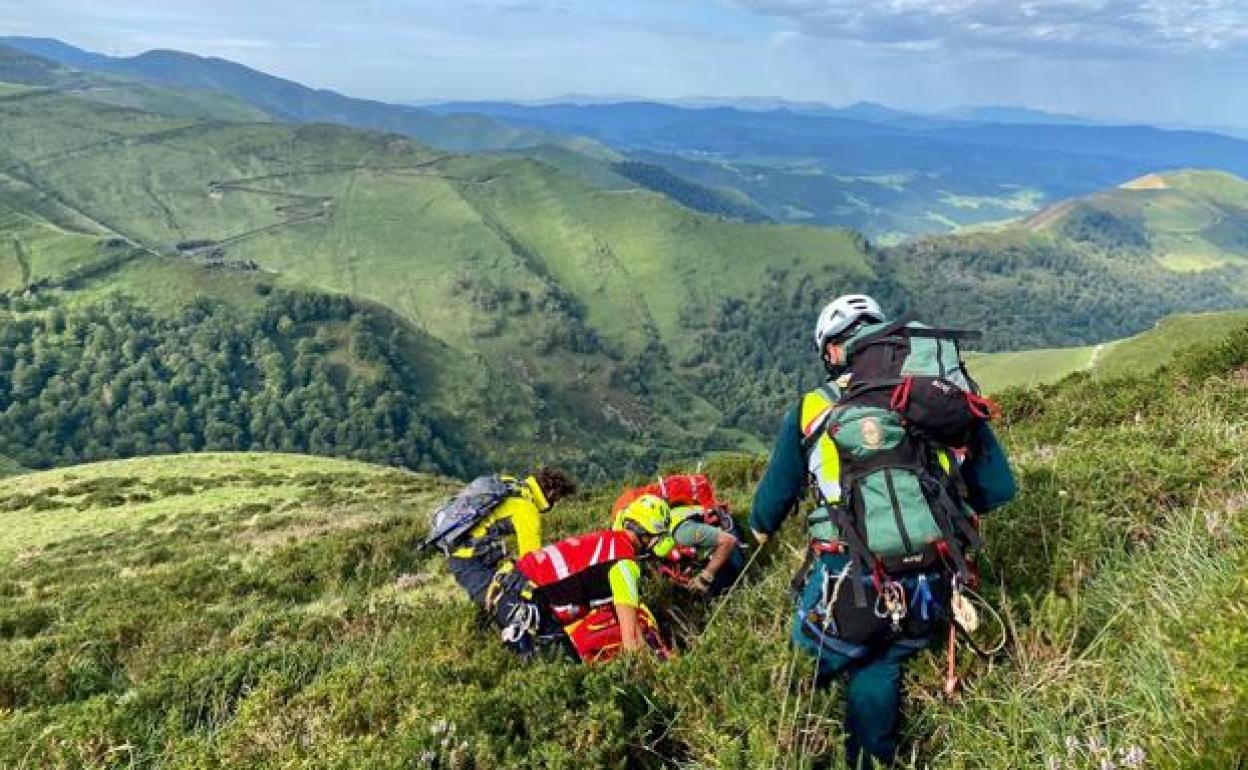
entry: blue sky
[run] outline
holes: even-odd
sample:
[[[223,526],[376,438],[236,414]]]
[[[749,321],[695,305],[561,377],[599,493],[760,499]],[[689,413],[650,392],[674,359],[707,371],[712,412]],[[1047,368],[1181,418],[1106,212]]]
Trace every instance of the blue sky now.
[[[970,103],[1011,104],[1086,115],[1170,123],[1248,126],[1248,0],[361,0],[129,0],[0,0],[0,34],[49,36],[104,53],[131,54],[159,46],[224,57],[315,86],[393,101],[436,99],[538,99],[570,94],[627,95],[660,98],[765,96],[843,104],[863,99],[923,111]]]

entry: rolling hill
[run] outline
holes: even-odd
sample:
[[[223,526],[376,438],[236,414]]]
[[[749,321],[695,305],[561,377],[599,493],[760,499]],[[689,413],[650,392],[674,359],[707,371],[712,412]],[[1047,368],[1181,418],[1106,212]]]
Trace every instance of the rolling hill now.
[[[242,122],[271,120],[268,114],[242,101],[222,93],[162,88],[127,78],[86,72],[33,55],[0,43],[0,81],[8,84],[10,91],[15,85],[53,89],[108,104],[139,109],[183,118],[215,119]]]
[[[914,116],[869,105],[840,109],[794,108],[761,110],[639,102],[525,105],[499,102],[457,102],[429,107],[445,114],[486,114],[517,126],[583,135],[605,143],[633,159],[665,167],[677,175],[713,188],[737,190],[777,221],[850,226],[883,243],[1031,214],[1057,201],[1117,185],[1124,181],[1165,167],[1209,167],[1248,175],[1248,142],[1208,132],[1166,131],[1144,126],[1074,125],[1038,114],[1027,124],[1011,111],[968,112],[965,120]]]
[[[1150,375],[1180,354],[1192,348],[1221,341],[1248,325],[1248,310],[1218,313],[1182,314],[1161,319],[1154,328],[1128,338],[1082,347],[1013,351],[989,354],[973,354],[968,357],[968,367],[985,392],[993,393],[1012,387],[1024,387],[1057,382],[1073,372],[1087,372],[1092,378],[1102,380],[1118,377]]]
[[[1116,188],[1060,204],[1028,218],[1025,223],[1028,228],[1039,231],[1056,231],[1074,239],[1102,243],[1107,247],[1150,254],[1168,268],[1177,271],[1201,271],[1229,264],[1241,264],[1248,253],[1248,181],[1225,172],[1184,170],[1168,173],[1153,173],[1125,183]]]
[[[486,117],[477,115],[445,117],[417,108],[349,97],[330,90],[309,88],[298,83],[263,73],[231,61],[168,50],[151,51],[132,57],[111,57],[79,49],[56,40],[40,38],[0,37],[0,44],[79,70],[119,76],[134,81],[198,93],[212,94],[248,105],[268,118],[295,123],[333,123],[403,134],[449,151],[484,151],[547,144],[565,144],[587,152],[595,152],[591,143],[560,137],[545,131],[513,128]]]
[[[1248,224],[1248,209],[1243,205],[1248,182],[1222,171],[1184,170],[1151,174],[1141,181],[1058,204],[1038,215],[974,232],[921,239],[881,251],[875,269],[909,289],[908,300],[936,315],[986,332],[987,350],[1070,347],[1101,343],[1145,330],[1166,315],[1197,310],[1236,310],[1245,307],[1246,276],[1244,259],[1248,252],[1234,235]]]
[[[1141,331],[1170,313],[1244,306],[1243,266],[1177,273],[1161,262],[1024,226],[879,250],[849,231],[739,221],[679,205],[680,191],[652,192],[570,151],[550,147],[540,160],[515,154],[447,155],[398,136],[336,126],[199,120],[103,104],[53,89],[19,86],[0,99],[0,278],[12,316],[10,357],[0,357],[0,379],[8,388],[1,452],[29,468],[154,451],[257,449],[329,453],[464,474],[484,465],[527,466],[540,458],[558,459],[600,479],[717,449],[759,448],[798,389],[822,376],[805,342],[813,309],[846,289],[874,291],[894,310],[988,331],[985,350],[1094,343]],[[183,365],[176,346],[193,337],[200,311],[212,365],[183,391],[167,387],[161,375]],[[101,322],[129,346],[112,358],[108,338],[86,347],[79,329]],[[143,383],[103,399],[93,368]],[[148,436],[140,445],[106,428],[108,421],[125,415]],[[154,401],[170,419],[145,421],[140,415]],[[67,417],[55,404],[68,393],[80,407]],[[278,358],[299,376],[277,376]],[[334,406],[301,414],[319,400]]]
[[[208,454],[91,464],[0,481],[0,764],[16,768],[249,766],[259,768],[501,766],[758,767],[783,762],[796,768],[841,761],[839,688],[811,693],[805,661],[788,645],[789,582],[806,541],[801,523],[792,522],[721,605],[701,606],[646,575],[641,589],[680,648],[675,660],[589,667],[544,659],[519,667],[454,586],[439,557],[414,553],[427,511],[455,485],[438,477],[336,460],[274,454]],[[1007,398],[1002,432],[1017,462],[1023,495],[985,520],[984,593],[1011,621],[1009,655],[988,665],[966,653],[958,663],[968,685],[955,699],[942,698],[943,650],[920,654],[907,679],[909,705],[901,767],[964,767],[1102,766],[1129,753],[1148,767],[1236,767],[1248,757],[1244,634],[1246,545],[1243,424],[1248,395],[1240,370],[1248,363],[1248,333],[1242,330],[1218,347],[1186,351],[1162,378],[1128,377],[1110,391],[1086,379]],[[561,503],[544,519],[546,540],[600,526],[618,488],[604,485]],[[737,511],[744,511],[763,464],[760,457],[721,454],[702,467]]]
[[[754,439],[731,430],[707,392],[675,374],[671,359],[685,359],[701,347],[685,330],[712,324],[724,301],[749,302],[763,287],[792,285],[813,274],[825,281],[869,279],[871,272],[861,240],[847,233],[789,226],[753,225],[702,215],[642,189],[603,190],[540,162],[516,157],[450,156],[428,150],[402,137],[324,126],[199,122],[109,107],[44,89],[0,100],[0,180],[12,252],[4,279],[17,292],[64,288],[65,279],[84,274],[62,300],[70,305],[121,293],[160,316],[175,315],[197,295],[218,296],[244,312],[261,312],[266,303],[256,287],[342,292],[395,316],[384,323],[421,342],[403,343],[435,357],[415,364],[439,382],[461,382],[430,397],[448,413],[473,416],[459,425],[485,456],[525,463],[535,449],[588,466],[651,464],[665,452],[690,453],[705,445],[748,446]]]

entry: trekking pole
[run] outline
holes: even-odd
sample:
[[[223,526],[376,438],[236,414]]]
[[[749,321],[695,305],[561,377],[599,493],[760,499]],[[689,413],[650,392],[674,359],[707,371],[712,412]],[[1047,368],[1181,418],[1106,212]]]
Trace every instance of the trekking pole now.
[[[724,593],[718,598],[718,602],[710,617],[703,626],[702,631],[702,636],[709,630],[727,601],[728,597],[733,593],[747,572],[761,552],[763,546],[759,545],[753,552],[732,583]]]

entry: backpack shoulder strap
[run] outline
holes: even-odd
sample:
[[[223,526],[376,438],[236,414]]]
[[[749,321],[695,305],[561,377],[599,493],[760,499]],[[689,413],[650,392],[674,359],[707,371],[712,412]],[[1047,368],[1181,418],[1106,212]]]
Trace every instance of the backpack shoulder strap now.
[[[798,406],[798,425],[801,436],[801,444],[803,456],[808,455],[811,448],[818,438],[841,397],[839,390],[830,380],[814,390],[804,394]]]

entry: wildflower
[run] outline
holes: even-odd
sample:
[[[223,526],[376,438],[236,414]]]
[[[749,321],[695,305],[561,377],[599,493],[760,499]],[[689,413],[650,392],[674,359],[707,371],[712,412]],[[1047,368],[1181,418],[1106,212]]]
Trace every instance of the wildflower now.
[[[1078,739],[1074,736],[1067,736],[1065,740],[1065,744],[1068,756],[1074,755],[1078,750],[1080,746]]]
[[[426,750],[420,754],[418,760],[421,765],[427,767],[432,767],[434,762],[437,758],[437,753],[431,750]]]
[[[1120,750],[1120,757],[1123,766],[1130,769],[1135,770],[1144,766],[1146,756],[1143,748],[1134,745],[1124,750]]]
[[[1105,747],[1099,736],[1091,735],[1087,741],[1087,747],[1090,753],[1095,754],[1101,753]]]
[[[1099,770],[1116,770],[1117,766],[1115,762],[1109,757],[1105,757],[1101,759],[1099,766]]]
[[[444,719],[440,719],[431,725],[430,732],[434,735],[441,735],[448,732],[449,727],[448,722]]]

